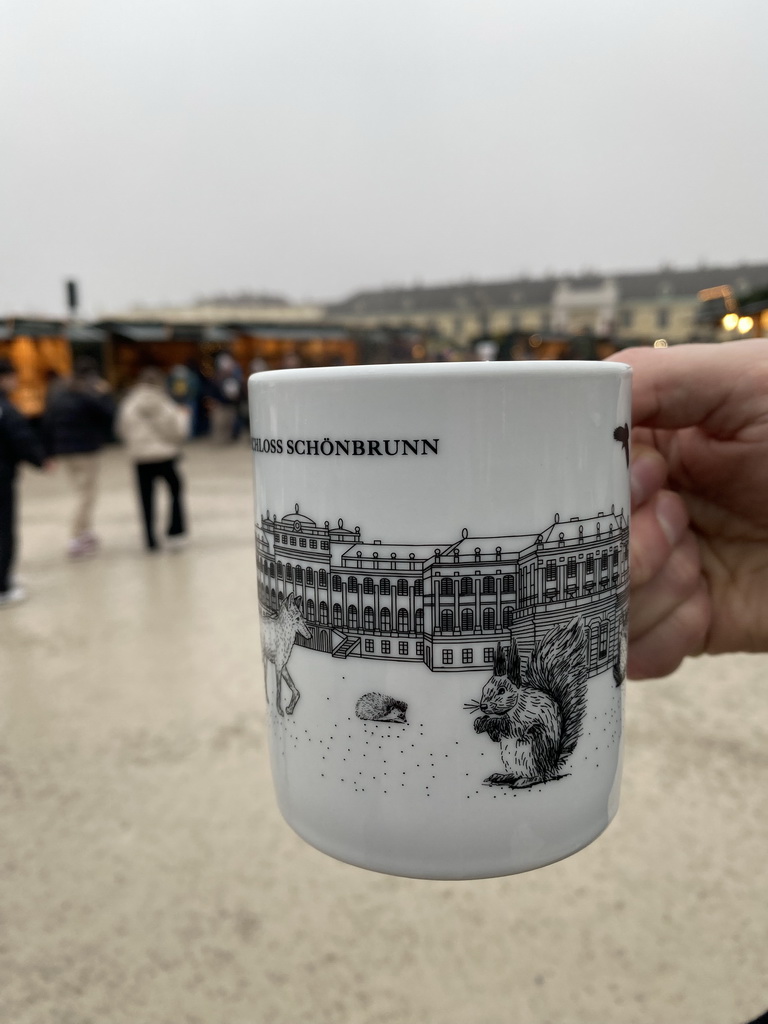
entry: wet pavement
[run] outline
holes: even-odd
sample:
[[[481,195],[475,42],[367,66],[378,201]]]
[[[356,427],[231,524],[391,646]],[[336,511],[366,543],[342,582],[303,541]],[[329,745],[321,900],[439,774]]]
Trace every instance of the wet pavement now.
[[[335,862],[302,843],[282,822],[272,796],[264,731],[264,701],[258,640],[248,444],[216,449],[199,441],[184,459],[193,536],[186,551],[148,556],[141,551],[136,503],[122,451],[109,450],[104,461],[96,523],[104,545],[98,557],[74,564],[64,556],[71,499],[64,473],[24,473],[21,571],[31,595],[27,603],[0,611],[0,1023],[5,1024],[578,1024],[741,1024],[767,1008],[768,656],[736,656],[690,662],[672,679],[629,686],[624,787],[619,817],[599,841],[566,861],[526,875],[468,883],[414,881],[374,874]]]

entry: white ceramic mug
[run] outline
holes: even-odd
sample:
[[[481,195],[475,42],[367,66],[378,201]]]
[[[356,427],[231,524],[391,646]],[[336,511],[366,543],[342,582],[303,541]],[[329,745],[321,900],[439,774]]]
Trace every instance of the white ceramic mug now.
[[[630,367],[615,363],[493,362],[302,369],[259,373],[249,379],[261,637],[273,776],[284,819],[309,843],[338,859],[370,869],[420,878],[461,879],[512,874],[556,861],[584,847],[604,830],[618,809],[628,590]]]

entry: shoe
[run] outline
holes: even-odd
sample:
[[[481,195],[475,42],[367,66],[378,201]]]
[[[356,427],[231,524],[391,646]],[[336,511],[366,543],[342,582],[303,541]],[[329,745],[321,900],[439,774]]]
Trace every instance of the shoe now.
[[[79,536],[70,541],[68,548],[68,555],[72,558],[79,558],[86,557],[95,553],[99,545],[98,539],[91,534],[86,533]]]
[[[188,543],[188,538],[186,534],[176,534],[167,536],[165,542],[165,548],[170,551],[179,551],[186,547]]]
[[[26,589],[19,584],[15,584],[9,589],[0,593],[0,607],[8,606],[19,603],[26,599],[27,595]]]

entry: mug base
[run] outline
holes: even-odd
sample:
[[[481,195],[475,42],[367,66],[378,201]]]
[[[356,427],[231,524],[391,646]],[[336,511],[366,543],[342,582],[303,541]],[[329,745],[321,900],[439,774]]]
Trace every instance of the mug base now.
[[[405,855],[401,858],[390,856],[384,858],[373,853],[360,855],[349,849],[292,822],[284,815],[286,822],[297,835],[316,850],[343,863],[377,873],[420,880],[451,881],[468,881],[508,876],[527,872],[556,863],[578,853],[600,837],[606,831],[616,814],[615,809],[597,825],[578,834],[559,844],[549,842],[547,852],[541,851],[534,859],[530,855],[517,857],[509,856],[502,860],[493,858],[486,861],[477,856],[462,862],[436,864],[417,861]]]

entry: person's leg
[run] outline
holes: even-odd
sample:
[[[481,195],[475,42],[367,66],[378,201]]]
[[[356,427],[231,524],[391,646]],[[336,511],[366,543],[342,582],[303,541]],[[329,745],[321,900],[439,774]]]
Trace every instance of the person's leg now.
[[[138,489],[141,503],[146,545],[149,550],[157,549],[157,543],[154,536],[153,513],[153,503],[154,481],[157,463],[137,463],[135,466]]]
[[[71,528],[71,538],[74,542],[80,537],[82,531],[83,511],[83,468],[80,456],[76,454],[69,454],[59,457],[65,467],[70,479],[74,493],[75,499],[74,511]]]
[[[98,541],[92,531],[93,511],[95,503],[99,461],[99,454],[95,452],[64,455],[62,460],[66,466],[71,479],[75,493],[75,507],[69,551],[70,556],[77,557],[93,554],[98,546]]]
[[[8,593],[12,589],[11,574],[15,550],[15,498],[13,478],[4,474],[0,474],[0,594]]]
[[[171,500],[167,533],[168,537],[177,537],[185,534],[186,528],[184,511],[182,503],[183,487],[182,481],[176,469],[176,460],[173,459],[164,464],[163,475],[167,482],[170,490]]]
[[[93,533],[93,521],[100,465],[100,452],[91,452],[81,455],[81,501],[79,527],[81,535],[87,535],[90,539],[95,540]]]

